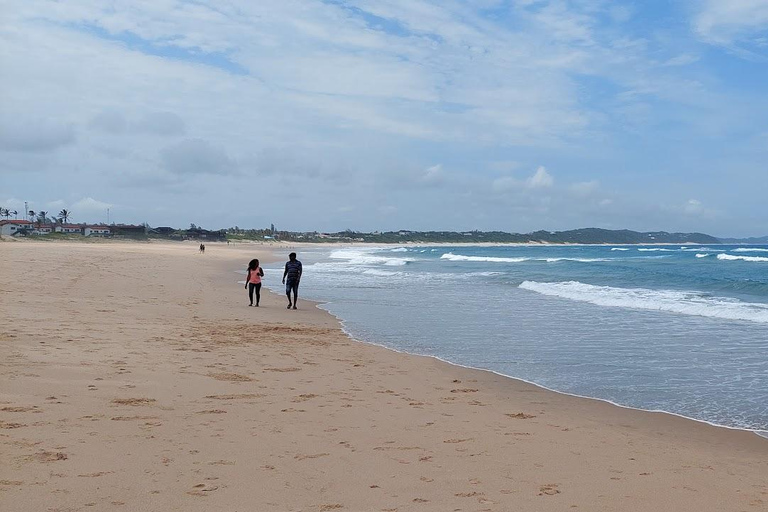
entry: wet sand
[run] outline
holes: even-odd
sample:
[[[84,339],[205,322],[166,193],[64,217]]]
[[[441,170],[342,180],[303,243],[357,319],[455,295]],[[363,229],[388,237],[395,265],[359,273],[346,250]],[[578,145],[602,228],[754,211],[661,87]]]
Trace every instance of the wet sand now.
[[[261,308],[251,308],[236,273],[251,258],[274,259],[265,246],[209,244],[201,256],[195,244],[0,242],[0,509],[24,511],[154,510],[203,511],[510,511],[635,511],[760,511],[768,509],[768,441],[749,433],[718,428],[665,414],[632,411],[597,401],[562,395],[483,371],[460,368],[429,358],[401,354],[347,338],[333,317],[301,299],[298,312],[285,310],[285,297],[264,293]]]

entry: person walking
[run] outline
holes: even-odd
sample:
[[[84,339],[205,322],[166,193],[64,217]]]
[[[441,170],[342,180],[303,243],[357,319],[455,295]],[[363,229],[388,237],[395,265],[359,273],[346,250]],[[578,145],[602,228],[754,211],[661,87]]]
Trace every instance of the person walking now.
[[[249,306],[254,306],[254,294],[255,292],[256,300],[255,307],[259,307],[260,297],[260,290],[262,285],[261,280],[264,274],[258,259],[254,259],[249,262],[245,288],[248,289],[250,302]]]
[[[289,260],[285,265],[284,276],[283,274],[282,283],[286,285],[286,294],[288,298],[288,304],[287,309],[297,309],[297,305],[298,289],[302,273],[302,264],[296,257],[296,252],[289,253]],[[293,292],[293,302],[291,302],[291,292]]]

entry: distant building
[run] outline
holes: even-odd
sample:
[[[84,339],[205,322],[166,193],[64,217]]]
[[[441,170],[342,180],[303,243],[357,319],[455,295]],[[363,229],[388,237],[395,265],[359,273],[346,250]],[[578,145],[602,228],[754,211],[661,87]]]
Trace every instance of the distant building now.
[[[185,237],[193,239],[202,239],[216,241],[226,241],[226,232],[223,230],[217,231],[213,231],[207,230],[197,227],[191,228],[185,231]]]
[[[33,232],[35,234],[42,235],[46,235],[52,233],[54,229],[54,225],[40,225],[35,228]]]
[[[71,234],[83,234],[83,226],[79,225],[69,224],[61,224],[54,227],[55,232]]]
[[[7,220],[3,221],[0,221],[0,234],[5,235],[11,236],[21,232],[31,231],[34,226],[31,221],[23,220]]]
[[[112,233],[108,226],[98,225],[96,226],[86,226],[84,229],[84,236],[108,236]]]
[[[110,235],[120,237],[126,236],[130,237],[133,236],[144,237],[147,233],[147,228],[143,225],[114,224],[110,226],[108,226],[110,230]]]

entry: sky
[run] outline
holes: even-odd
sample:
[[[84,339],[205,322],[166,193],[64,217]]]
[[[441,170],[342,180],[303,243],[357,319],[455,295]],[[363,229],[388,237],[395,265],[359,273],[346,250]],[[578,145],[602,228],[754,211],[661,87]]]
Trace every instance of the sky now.
[[[66,0],[0,0],[0,206],[15,210],[71,210],[73,222],[105,222],[135,223],[186,228],[191,222],[208,229],[276,226],[280,230],[496,230],[523,232],[594,227],[641,230],[698,231],[720,236],[763,236],[768,229],[768,0],[433,0]]]

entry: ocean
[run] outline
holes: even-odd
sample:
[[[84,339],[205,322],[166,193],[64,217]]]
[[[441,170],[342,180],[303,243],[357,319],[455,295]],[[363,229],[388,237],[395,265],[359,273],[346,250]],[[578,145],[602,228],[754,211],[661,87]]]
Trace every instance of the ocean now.
[[[356,248],[333,247],[302,250],[298,256],[305,266],[299,297],[323,302],[322,307],[340,319],[353,338],[410,353],[433,356],[460,365],[489,370],[561,392],[600,399],[627,407],[671,413],[727,427],[751,430],[768,435],[768,246],[466,246],[430,247],[409,245],[400,247]],[[265,267],[265,286],[282,294],[282,266]]]

